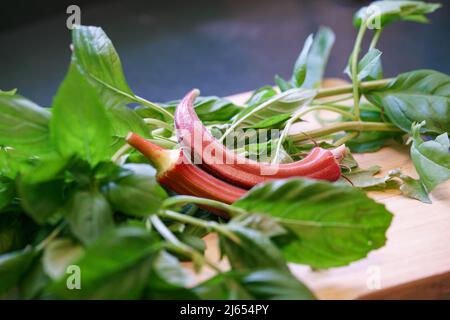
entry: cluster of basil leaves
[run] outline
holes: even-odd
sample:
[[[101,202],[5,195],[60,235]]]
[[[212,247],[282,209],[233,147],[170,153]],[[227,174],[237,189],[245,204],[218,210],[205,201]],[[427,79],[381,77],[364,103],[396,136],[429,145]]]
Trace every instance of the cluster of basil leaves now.
[[[154,169],[140,157],[131,154],[125,164],[117,164],[110,159],[124,143],[123,138],[129,130],[151,139],[153,134],[143,117],[170,122],[167,112],[173,113],[174,103],[154,105],[135,95],[126,83],[119,58],[110,40],[100,28],[79,26],[73,30],[73,54],[68,72],[55,97],[51,108],[43,108],[13,91],[0,91],[0,291],[0,295],[28,298],[186,298],[197,299],[268,298],[307,299],[313,297],[310,291],[291,275],[286,265],[286,260],[319,268],[341,266],[364,257],[372,250],[384,245],[392,216],[384,207],[370,199],[360,190],[346,186],[296,179],[260,184],[233,205],[246,212],[223,224],[234,238],[220,235],[220,249],[230,262],[232,270],[220,273],[205,282],[194,285],[189,274],[179,262],[186,257],[173,250],[149,222],[148,217],[159,212],[169,194],[156,182]],[[447,135],[441,132],[443,117],[437,116],[435,122],[417,125],[412,122],[425,119],[411,118],[413,138],[412,159],[430,191],[443,177],[442,170],[449,170]],[[322,29],[315,41],[307,40],[308,52],[299,56],[292,81],[275,80],[290,88],[305,85],[313,89],[320,81],[334,37],[329,29]],[[204,97],[196,101],[196,110],[202,120],[214,124],[238,118],[277,95],[270,86],[255,92],[244,108],[218,97]],[[166,218],[162,220],[179,240],[200,253],[204,250],[204,231]],[[265,109],[263,124],[260,120],[252,124],[257,128],[280,126],[288,117],[279,111],[305,98],[303,93],[286,100],[275,99],[268,113]],[[389,106],[389,90],[404,99],[406,89],[429,90],[427,85],[412,86],[410,80],[398,76],[395,83],[367,98],[375,105]],[[431,71],[413,72],[414,80],[420,72],[435,74],[447,84],[436,86],[428,98],[442,97],[441,108],[448,109],[448,76]],[[67,290],[66,266],[76,264],[82,272],[82,290]],[[421,129],[441,134],[435,140],[424,142],[419,133]],[[201,210],[193,213],[195,217],[218,220]],[[396,121],[392,110],[391,121],[403,129]],[[427,111],[426,103],[433,104],[434,100],[421,103]],[[140,107],[133,109],[127,106],[138,103]]]

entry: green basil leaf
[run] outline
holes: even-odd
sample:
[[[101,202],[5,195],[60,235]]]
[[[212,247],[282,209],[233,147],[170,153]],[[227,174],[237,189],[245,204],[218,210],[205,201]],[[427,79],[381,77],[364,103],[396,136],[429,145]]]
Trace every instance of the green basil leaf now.
[[[53,147],[50,139],[49,126],[51,115],[49,110],[41,107],[23,97],[16,95],[8,95],[0,94],[0,144],[14,148],[28,155],[42,155],[47,154],[53,151]]]
[[[234,271],[230,271],[221,273],[205,281],[194,288],[193,290],[201,299],[208,300],[246,300],[255,299],[252,296],[240,282],[239,279],[240,274]]]
[[[101,28],[90,26],[80,26],[73,29],[72,35],[73,49],[73,59],[82,74],[86,76],[96,93],[108,112],[115,134],[119,136],[124,136],[130,131],[143,135],[148,135],[148,129],[141,117],[139,117],[135,111],[126,106],[133,102],[139,102],[127,83],[122,69],[122,65],[119,57],[111,41]]]
[[[251,128],[258,129],[278,128],[282,128],[287,120],[292,116],[289,114],[280,114],[271,117],[267,119],[262,120],[259,122],[251,126]]]
[[[310,290],[290,273],[288,272],[280,272],[279,270],[271,269],[267,269],[261,270],[254,271],[242,277],[240,280],[243,285],[252,295],[255,299],[285,300],[310,300],[314,299],[314,296]]]
[[[71,274],[66,274],[62,277],[49,288],[48,292],[59,298],[80,299],[129,299],[140,298],[147,282],[153,254],[158,250],[157,243],[151,236],[149,232],[143,228],[131,227],[119,227],[106,233],[89,247],[86,250],[83,256],[73,263],[78,266],[81,273],[81,290],[68,290],[66,283]]]
[[[411,132],[411,127],[413,122],[420,122],[426,119],[426,124],[423,129],[427,132],[431,132],[439,134],[450,131],[450,97],[450,77],[442,73],[431,70],[418,70],[399,75],[395,80],[383,88],[365,93],[365,95],[369,101],[378,106],[383,107],[390,120],[398,127],[406,132]]]
[[[309,53],[307,57],[306,66],[306,76],[301,87],[306,88],[315,88],[319,87],[322,82],[329,56],[335,40],[335,35],[331,29],[327,27],[320,27],[318,31],[315,35]]]
[[[292,114],[300,108],[310,103],[317,93],[316,90],[294,88],[270,97],[269,99],[265,100],[261,103],[253,103],[239,113],[228,130],[229,132],[237,128],[242,128],[251,127],[254,125],[274,116],[278,116],[281,114]]]
[[[277,85],[281,92],[283,92],[293,88],[292,84],[284,79],[278,75],[275,75],[274,80],[275,84]]]
[[[25,249],[4,254],[0,256],[0,295],[6,292],[11,288],[16,285],[17,285],[20,279],[30,266],[36,253],[29,247],[25,248]]]
[[[254,91],[250,97],[246,102],[245,104],[247,108],[251,108],[255,107],[260,104],[277,94],[277,92],[273,87],[269,86],[264,86]]]
[[[425,125],[424,121],[420,124],[413,124],[411,129],[413,141],[411,148],[411,157],[417,172],[418,172],[421,181],[425,186],[428,192],[430,192],[440,183],[450,179],[450,157],[449,150],[450,144],[447,132],[443,133],[434,140],[427,141],[423,141],[420,135],[420,128]]]
[[[287,266],[283,258],[281,253],[275,245],[271,242],[269,238],[259,231],[244,227],[238,223],[229,223],[226,228],[239,238],[239,244],[226,237],[222,236],[220,238],[222,250],[227,256],[231,264],[234,269],[246,270],[256,268],[273,268],[283,270],[287,270]]]
[[[19,178],[17,182],[17,190],[20,197],[22,207],[27,214],[33,218],[33,220],[40,224],[46,223],[49,218],[55,215],[64,204],[66,199],[64,194],[65,188],[65,183],[63,179],[59,179],[51,180],[39,183],[28,183]]]
[[[94,166],[102,160],[110,159],[111,153],[110,147],[113,133],[109,119],[103,105],[98,99],[96,92],[72,62],[69,71],[59,89],[53,103],[53,113],[51,121],[51,130],[53,140],[60,154],[65,157],[69,157],[75,154],[86,160]]]
[[[108,199],[115,208],[125,213],[136,216],[147,216],[157,211],[160,207],[163,200],[167,198],[167,194],[156,180],[156,170],[149,165],[143,164],[127,164],[122,167],[122,171],[118,178],[108,183],[104,188],[106,194]]]
[[[379,27],[383,27],[387,24],[396,21],[412,21],[424,23],[428,21],[425,15],[433,12],[442,6],[441,4],[433,3],[428,3],[421,1],[375,1],[368,6],[361,8],[355,15],[353,21],[355,26],[359,28],[362,23],[364,22],[370,25],[379,21],[380,23]]]
[[[42,259],[43,268],[45,272],[50,278],[54,280],[58,279],[64,275],[67,267],[81,257],[84,251],[81,245],[77,244],[70,239],[66,238],[62,238],[60,239],[56,239],[48,243],[43,254]]]
[[[400,175],[401,181],[402,179],[402,184],[400,185],[400,189],[402,193],[402,194],[410,198],[416,199],[422,202],[427,203],[431,203],[431,201],[425,188],[422,182],[419,180],[414,179],[408,176],[402,175]]]
[[[194,288],[194,292],[198,294],[202,299],[229,300],[233,300],[237,299],[244,300],[252,299],[275,300],[308,300],[315,299],[311,291],[290,273],[274,269],[258,269],[256,270],[242,272],[233,270],[228,272],[217,275]]]
[[[16,94],[17,90],[18,89],[14,89],[6,91],[0,89],[0,95],[8,96],[12,96]]]
[[[96,190],[84,191],[76,191],[69,199],[61,209],[62,213],[68,221],[72,231],[75,236],[80,239],[83,243],[87,244],[91,243],[98,238],[101,234],[114,226],[113,217],[113,213],[109,204],[103,194]]]
[[[194,102],[194,106],[196,113],[200,119],[205,122],[212,122],[216,121],[223,122],[227,122],[238,113],[243,109],[243,107],[235,104],[232,102],[224,98],[220,98],[216,96],[201,96],[196,98]],[[161,104],[165,108],[173,114],[180,101],[181,100],[174,100]]]
[[[306,77],[307,69],[308,56],[310,52],[311,48],[313,44],[313,36],[311,33],[307,38],[301,51],[294,65],[293,73],[291,83],[295,87],[301,87],[304,82]]]
[[[285,257],[288,261],[305,264],[318,268],[324,268],[344,265],[364,257],[371,251],[384,245],[386,240],[385,234],[393,215],[382,205],[369,198],[360,190],[346,186],[335,185],[323,182],[293,178],[285,180],[276,180],[271,182],[260,184],[252,189],[233,205],[254,212],[267,214],[275,217],[277,222],[290,233],[288,238],[282,249]]]
[[[359,81],[366,80],[374,80],[381,79],[382,77],[381,58],[382,52],[375,48],[368,51],[361,59],[358,63],[357,77]],[[351,63],[351,59],[350,57],[348,65],[345,72],[350,78],[352,77],[351,72],[352,72]]]
[[[367,169],[356,168],[350,172],[345,173],[346,179],[341,178],[338,183],[349,184],[349,180],[352,186],[366,189],[367,190],[374,190],[378,191],[388,189],[399,189],[404,196],[415,199],[425,203],[432,203],[423,184],[419,181],[401,173],[400,169],[394,169],[389,171],[386,176],[378,177],[374,177],[380,170],[380,166],[373,166]]]

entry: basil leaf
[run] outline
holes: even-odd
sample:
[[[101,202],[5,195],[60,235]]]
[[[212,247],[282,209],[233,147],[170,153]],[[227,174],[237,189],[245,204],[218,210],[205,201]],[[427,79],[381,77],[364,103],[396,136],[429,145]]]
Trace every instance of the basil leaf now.
[[[194,102],[194,107],[197,115],[202,121],[206,122],[210,121],[211,122],[217,121],[222,122],[227,122],[238,113],[243,109],[243,107],[235,104],[232,102],[224,98],[220,98],[216,96],[202,96],[196,98]],[[161,104],[164,108],[174,114],[176,108],[181,100],[174,100]]]
[[[278,128],[282,128],[287,120],[292,116],[289,114],[280,114],[271,117],[267,119],[262,120],[259,122],[251,126],[251,128],[258,129]]]
[[[28,155],[44,155],[53,151],[53,147],[50,138],[49,127],[49,123],[51,115],[50,111],[37,105],[31,101],[18,95],[10,95],[0,94],[0,144],[14,148]]]
[[[254,268],[274,268],[282,270],[287,270],[287,267],[281,254],[278,249],[270,240],[270,239],[260,232],[259,231],[244,227],[239,224],[235,224],[231,222],[225,227],[239,238],[239,244],[230,239],[223,236],[220,237],[221,245],[223,251],[227,256],[233,268],[236,269],[246,270]]]
[[[311,33],[307,38],[301,51],[294,65],[293,74],[291,80],[291,84],[295,87],[301,87],[304,82],[306,77],[307,67],[307,61],[311,48],[313,44],[313,36]]]
[[[67,267],[81,257],[84,251],[81,246],[70,239],[66,238],[62,238],[60,239],[56,239],[48,243],[43,254],[42,259],[43,268],[45,272],[50,278],[54,280],[58,279],[64,275]]]
[[[256,299],[287,300],[310,300],[314,299],[314,296],[310,290],[290,273],[272,269],[267,269],[263,270],[257,270],[246,275],[241,278],[241,282],[244,286]]]
[[[383,107],[390,120],[398,127],[406,132],[411,132],[411,127],[413,122],[420,122],[426,119],[426,124],[423,129],[427,132],[431,132],[439,134],[450,131],[450,97],[450,77],[442,73],[431,70],[418,70],[399,75],[395,80],[383,88],[365,93],[368,100],[379,107]]]
[[[382,78],[381,59],[382,52],[375,48],[368,51],[361,59],[358,63],[358,68],[357,77],[359,81],[366,80],[376,80]],[[350,78],[352,77],[351,72],[352,72],[351,63],[351,57],[350,57],[348,65],[345,72]]]
[[[316,94],[316,90],[294,88],[278,94],[258,104],[253,104],[244,109],[238,114],[227,132],[230,132],[236,128],[241,128],[250,127],[262,121],[274,116],[278,116],[281,114],[291,114],[298,110],[301,107],[310,103]]]
[[[425,16],[425,15],[433,12],[442,6],[441,4],[433,3],[428,3],[421,1],[388,1],[374,1],[369,6],[361,8],[354,16],[354,25],[359,28],[362,23],[372,24],[378,21],[380,22],[380,27],[384,27],[386,24],[397,21],[412,21],[424,23],[429,22]]]
[[[33,260],[35,253],[30,247],[25,248],[25,249],[4,254],[0,256],[0,295],[6,292],[11,288],[16,285],[17,285],[22,276],[27,270],[31,264]]]
[[[218,274],[195,287],[193,290],[201,299],[208,300],[249,300],[254,298],[239,281],[240,274],[232,271],[222,273]]]
[[[108,183],[104,188],[104,190],[110,203],[118,210],[131,215],[138,216],[147,216],[156,212],[159,208],[163,200],[167,198],[167,194],[156,181],[156,170],[150,166],[145,164],[126,164],[121,168],[122,170],[117,179]]]
[[[56,214],[66,201],[64,193],[65,183],[63,179],[48,180],[48,181],[37,183],[28,183],[21,178],[19,178],[17,182],[17,190],[21,200],[21,205],[25,212],[39,224],[45,224],[49,218]]]
[[[440,183],[450,179],[450,156],[449,152],[450,144],[448,134],[444,133],[432,140],[424,142],[420,136],[420,128],[425,125],[424,121],[420,124],[413,124],[411,129],[413,141],[411,148],[411,157],[417,172],[418,172],[421,181],[425,186],[428,192],[430,192]]]
[[[81,273],[81,290],[68,290],[66,283],[70,274],[64,275],[47,290],[58,298],[79,299],[133,299],[140,298],[147,282],[153,254],[157,252],[157,242],[153,239],[148,231],[142,228],[132,227],[120,227],[107,232],[99,239],[86,249],[85,254],[73,263],[78,266]]]
[[[318,31],[315,35],[309,53],[307,57],[306,68],[306,76],[302,84],[302,88],[315,88],[319,87],[322,81],[323,77],[330,53],[334,43],[335,39],[335,35],[331,29],[327,27],[320,27]]]
[[[372,166],[371,168],[365,169],[358,168],[350,172],[345,174],[347,180],[341,178],[338,183],[348,184],[351,180],[351,186],[356,187],[363,188],[367,190],[376,190],[376,191],[388,189],[399,189],[404,196],[415,199],[425,203],[432,203],[425,188],[421,182],[401,173],[399,169],[390,170],[387,175],[380,177],[373,176],[380,171],[380,166]]]
[[[315,298],[307,287],[300,282],[290,273],[274,269],[258,269],[256,270],[242,272],[234,270],[217,275],[194,288],[194,292],[198,294],[203,299],[227,300],[244,299],[283,300],[310,300]]]
[[[103,105],[98,99],[97,94],[74,64],[71,64],[69,71],[59,89],[53,103],[53,113],[50,125],[51,125],[52,138],[60,154],[65,157],[69,157],[75,154],[88,161],[91,165],[95,165],[101,161],[108,159],[111,155],[110,146],[112,139],[112,128],[108,117]]]
[[[82,74],[86,76],[96,93],[108,112],[108,116],[112,119],[112,123],[115,135],[123,136],[132,131],[142,135],[148,136],[148,129],[142,118],[137,115],[135,111],[126,106],[133,102],[140,103],[140,99],[136,97],[129,87],[124,76],[120,59],[111,41],[101,28],[90,26],[80,26],[73,29],[72,35],[73,49],[73,59]]]
[[[293,88],[293,85],[289,82],[284,79],[278,75],[275,75],[274,80],[275,84],[277,85],[281,92],[283,92]]]
[[[273,216],[280,225],[290,233],[288,238],[282,249],[285,257],[289,261],[305,264],[318,268],[325,268],[344,265],[364,257],[371,251],[384,245],[386,238],[385,234],[393,215],[382,205],[369,198],[360,190],[345,186],[334,185],[323,182],[293,178],[285,180],[278,180],[257,185],[233,205],[247,210],[251,212],[263,213]]]
[[[113,227],[114,225],[111,207],[105,197],[98,190],[91,190],[87,191],[76,191],[69,199],[61,209],[62,213],[68,221],[74,235],[86,244],[92,243],[95,240],[104,232]]]
[[[14,89],[6,91],[0,89],[0,95],[7,96],[12,96],[16,94],[17,90],[18,89]]]
[[[424,203],[431,203],[431,201],[425,188],[422,182],[419,180],[414,179],[408,176],[402,175],[400,175],[401,181],[402,179],[402,184],[400,185],[400,189],[402,193],[402,194],[410,198],[416,199]]]
[[[277,92],[273,87],[269,86],[264,86],[254,91],[250,97],[246,102],[245,105],[246,103],[247,108],[251,108],[255,107],[260,104],[277,94]]]

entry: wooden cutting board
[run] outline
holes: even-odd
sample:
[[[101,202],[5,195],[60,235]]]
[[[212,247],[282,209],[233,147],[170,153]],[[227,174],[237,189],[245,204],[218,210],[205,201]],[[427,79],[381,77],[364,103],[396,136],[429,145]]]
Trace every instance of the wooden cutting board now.
[[[310,288],[319,299],[450,299],[450,180],[436,188],[431,195],[432,204],[426,204],[400,195],[399,191],[393,190],[382,192],[370,192],[369,195],[377,201],[385,204],[394,215],[392,223],[387,235],[388,239],[386,246],[370,253],[367,258],[353,263],[347,266],[320,271],[313,271],[307,266],[290,264],[292,272]],[[407,175],[418,177],[409,156],[409,147],[394,144],[375,153],[359,154],[354,155],[361,167],[366,168],[376,164],[382,167],[381,175],[394,168],[399,168]],[[218,260],[216,236],[212,234],[206,237],[208,257]],[[249,92],[229,97],[233,102],[242,103],[249,97]],[[200,278],[206,278],[212,275],[211,271],[206,271]],[[228,263],[221,260],[221,264],[225,269]]]

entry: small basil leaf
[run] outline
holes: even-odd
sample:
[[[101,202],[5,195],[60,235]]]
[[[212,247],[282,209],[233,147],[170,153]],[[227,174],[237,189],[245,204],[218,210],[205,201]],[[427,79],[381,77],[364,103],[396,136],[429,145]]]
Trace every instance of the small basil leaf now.
[[[281,271],[276,269],[257,269],[250,271],[237,271],[233,270],[228,272],[217,275],[194,288],[194,291],[203,299],[229,300],[242,299],[246,300],[251,299],[276,300],[280,299],[285,300],[310,300],[315,298],[310,290],[292,275],[288,272]]]
[[[258,129],[278,128],[278,129],[283,127],[285,122],[292,116],[289,114],[280,114],[271,117],[267,119],[262,120],[259,122],[251,126],[251,128]]]
[[[307,69],[307,62],[309,53],[313,44],[313,36],[311,33],[305,41],[304,45],[294,65],[293,73],[292,77],[291,82],[294,87],[301,87],[304,81],[305,81]]]
[[[210,121],[211,122],[217,121],[222,122],[227,122],[238,113],[243,109],[243,107],[235,104],[228,100],[224,98],[220,98],[215,96],[202,96],[196,98],[194,102],[194,108],[198,116],[202,121],[206,122]],[[181,100],[175,100],[160,105],[164,106],[170,113],[174,113],[176,108]]]
[[[411,157],[422,182],[425,186],[428,192],[430,192],[440,183],[450,179],[450,157],[449,150],[450,144],[448,134],[444,133],[432,140],[424,142],[420,136],[420,128],[426,124],[423,122],[420,124],[413,124],[411,128],[413,141],[411,148]]]
[[[262,121],[274,116],[278,116],[281,114],[292,114],[300,108],[310,103],[316,94],[316,90],[296,88],[274,95],[260,103],[253,103],[243,110],[238,114],[227,132],[229,132],[237,128],[243,128],[250,127]]]
[[[335,35],[331,29],[327,27],[320,27],[317,33],[316,33],[307,58],[306,67],[306,76],[304,81],[302,85],[303,88],[315,88],[319,87],[322,81],[323,77],[330,53],[334,43],[335,39]]]
[[[48,180],[48,181],[37,183],[28,183],[19,177],[17,181],[17,190],[21,200],[21,206],[27,214],[33,218],[33,220],[40,224],[46,223],[48,219],[57,213],[64,204],[66,199],[64,193],[65,187],[65,183],[63,179]]]
[[[53,103],[53,113],[51,121],[51,129],[53,141],[61,155],[65,157],[69,157],[75,154],[86,160],[94,166],[101,161],[109,158],[111,155],[110,145],[112,140],[112,130],[110,122],[106,112],[95,91],[85,78],[72,62],[69,71],[59,89]]]
[[[266,269],[264,270],[258,270],[242,276],[240,280],[243,285],[251,294],[255,299],[286,300],[310,300],[314,299],[313,293],[303,284],[298,280],[289,272],[280,272],[280,270],[270,269]]]
[[[0,95],[8,96],[12,96],[16,94],[17,90],[18,89],[14,89],[6,91],[0,89]]]
[[[383,246],[386,240],[386,231],[390,224],[393,215],[384,206],[367,197],[362,191],[351,187],[304,179],[293,178],[284,180],[278,180],[257,185],[233,205],[254,212],[268,214],[275,218],[278,223],[290,233],[282,247],[285,258],[290,261],[309,265],[316,268],[324,268],[344,265],[367,256],[368,252]]]
[[[75,191],[73,194],[61,209],[62,213],[68,220],[72,233],[84,243],[87,244],[91,243],[99,237],[103,233],[114,226],[112,211],[110,206],[103,194],[95,190],[91,190],[87,191]]]
[[[381,59],[382,52],[375,48],[368,51],[361,59],[358,64],[357,77],[359,81],[366,80],[374,80],[382,78]],[[351,58],[345,72],[350,78],[352,77]]]
[[[282,78],[278,75],[275,75],[274,80],[275,84],[277,85],[281,92],[283,92],[293,88],[293,87],[290,82],[287,81]]]
[[[44,155],[52,152],[54,149],[51,142],[49,130],[49,123],[51,116],[50,111],[37,105],[31,101],[18,95],[8,95],[0,94],[0,145],[12,147],[28,155]]]
[[[395,125],[406,132],[411,132],[411,127],[413,122],[420,122],[426,119],[426,124],[422,129],[426,132],[431,132],[439,134],[446,132],[450,132],[450,119],[447,114],[450,114],[450,77],[442,73],[431,70],[418,70],[399,75],[396,79],[383,88],[366,93],[365,95],[369,101],[378,106],[384,108],[386,114]]]
[[[371,25],[375,24],[379,21],[379,27],[383,27],[387,24],[396,21],[413,21],[423,23],[428,21],[425,15],[433,12],[442,6],[441,4],[433,3],[428,3],[421,1],[388,1],[374,1],[369,6],[361,8],[355,15],[353,21],[355,26],[359,28],[362,23],[365,23]]]
[[[167,194],[156,181],[156,170],[149,165],[143,164],[127,164],[122,167],[118,178],[108,183],[104,188],[106,194],[108,199],[115,208],[125,213],[136,216],[148,216],[158,210],[163,200],[167,198]]]
[[[262,103],[277,94],[277,92],[273,87],[269,86],[264,86],[253,92],[249,99],[245,103],[248,108],[251,108],[261,104]]]

